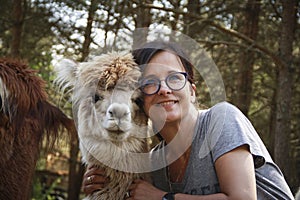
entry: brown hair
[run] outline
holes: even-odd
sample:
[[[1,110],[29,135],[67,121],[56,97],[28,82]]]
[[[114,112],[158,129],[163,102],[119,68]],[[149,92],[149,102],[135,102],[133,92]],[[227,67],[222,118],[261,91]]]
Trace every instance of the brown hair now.
[[[154,41],[145,44],[138,48],[132,51],[135,61],[140,67],[143,70],[145,66],[151,59],[155,55],[159,52],[164,51],[169,51],[173,53],[180,58],[180,60],[182,63],[184,68],[188,75],[188,81],[193,84],[194,82],[194,77],[193,66],[189,60],[188,56],[186,54],[183,50],[178,44],[171,42],[158,41]]]

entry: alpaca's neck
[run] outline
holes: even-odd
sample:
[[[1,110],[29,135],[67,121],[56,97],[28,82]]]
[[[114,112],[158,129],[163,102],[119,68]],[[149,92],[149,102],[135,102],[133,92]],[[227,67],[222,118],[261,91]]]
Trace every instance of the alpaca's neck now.
[[[143,140],[138,138],[131,138],[127,141],[119,142],[113,142],[106,140],[96,140],[94,139],[90,140],[89,144],[83,145],[85,144],[81,143],[81,149],[86,149],[82,151],[83,156],[87,163],[97,165],[106,165],[112,168],[119,169],[121,168],[124,171],[128,170],[129,171],[134,168],[142,168],[145,162],[141,161],[141,157],[131,154],[137,152],[145,152],[144,146],[145,144]],[[85,147],[89,147],[88,149]],[[132,170],[135,171],[137,170]]]

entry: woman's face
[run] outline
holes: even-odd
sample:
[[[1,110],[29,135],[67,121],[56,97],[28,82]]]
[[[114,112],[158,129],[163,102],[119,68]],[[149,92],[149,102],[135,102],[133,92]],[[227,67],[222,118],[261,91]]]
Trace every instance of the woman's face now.
[[[166,85],[165,80],[168,75],[175,72],[186,72],[178,56],[167,51],[161,51],[156,54],[150,61],[145,69],[143,73],[143,78],[152,77],[158,78],[161,82],[161,86],[157,93],[152,95],[144,95],[144,110],[154,123],[164,123],[180,121],[184,117],[188,115],[189,109],[192,104],[191,102],[195,100],[195,96],[194,87],[187,81],[184,87],[180,90],[176,91],[172,90]]]

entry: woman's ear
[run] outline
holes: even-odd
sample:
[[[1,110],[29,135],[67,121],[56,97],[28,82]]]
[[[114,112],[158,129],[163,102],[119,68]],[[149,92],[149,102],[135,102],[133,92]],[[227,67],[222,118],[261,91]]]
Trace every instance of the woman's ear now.
[[[191,102],[194,103],[195,103],[196,99],[196,85],[192,83],[191,85],[190,83],[191,88],[190,86],[191,94]]]
[[[195,96],[196,90],[196,85],[193,83],[191,84],[192,94],[193,92],[192,96]]]

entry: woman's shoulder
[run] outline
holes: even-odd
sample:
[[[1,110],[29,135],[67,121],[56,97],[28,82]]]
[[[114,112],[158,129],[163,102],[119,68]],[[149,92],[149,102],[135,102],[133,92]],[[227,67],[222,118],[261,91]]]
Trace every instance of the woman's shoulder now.
[[[225,109],[228,110],[228,109],[230,110],[234,110],[239,111],[239,109],[234,105],[226,101],[222,101],[224,102],[220,102],[214,105],[209,109],[212,111],[220,111]]]
[[[203,110],[204,116],[205,116],[209,119],[216,120],[225,119],[234,118],[245,117],[243,113],[234,105],[228,102],[224,101],[222,102],[220,102],[214,105],[208,109],[207,110]]]

